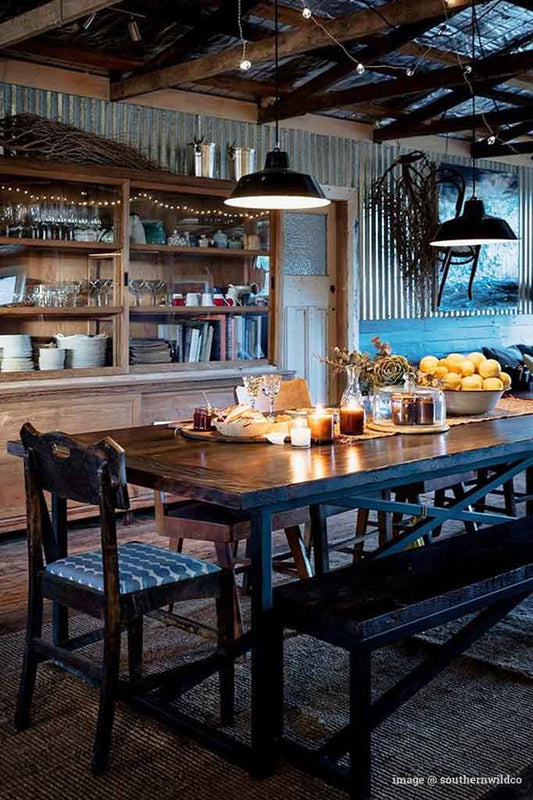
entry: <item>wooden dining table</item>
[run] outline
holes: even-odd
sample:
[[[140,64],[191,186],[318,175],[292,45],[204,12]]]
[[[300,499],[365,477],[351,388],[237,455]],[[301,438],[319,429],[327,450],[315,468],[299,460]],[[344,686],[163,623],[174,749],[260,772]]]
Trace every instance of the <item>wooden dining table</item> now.
[[[291,445],[239,444],[187,440],[167,426],[151,426],[77,434],[75,438],[84,443],[93,443],[107,434],[124,448],[128,482],[140,486],[161,490],[246,513],[251,523],[250,557],[252,618],[249,638],[252,655],[251,745],[246,747],[232,737],[182,719],[177,721],[161,709],[161,718],[188,732],[234,761],[244,762],[258,777],[270,773],[282,724],[273,711],[278,687],[272,685],[271,659],[276,628],[273,624],[272,516],[282,510],[310,506],[316,572],[328,570],[327,529],[328,508],[375,508],[392,512],[400,510],[416,519],[395,538],[384,543],[371,557],[383,557],[406,547],[424,535],[429,543],[432,531],[448,519],[494,524],[510,517],[472,509],[489,492],[525,471],[527,514],[533,513],[533,414],[455,426],[446,433],[427,435],[397,435],[345,444],[337,443],[296,450]],[[485,478],[444,508],[384,500],[382,491],[423,480],[460,474],[473,470],[487,470]],[[9,442],[7,451],[19,457],[24,455],[20,442]]]

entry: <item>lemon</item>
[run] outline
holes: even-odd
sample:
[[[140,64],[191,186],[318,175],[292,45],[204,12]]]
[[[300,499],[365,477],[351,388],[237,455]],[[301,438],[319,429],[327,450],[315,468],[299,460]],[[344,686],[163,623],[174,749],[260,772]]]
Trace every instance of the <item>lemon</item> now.
[[[442,358],[438,360],[438,366],[443,366],[447,368],[448,370],[448,363],[446,358]]]
[[[451,390],[458,390],[461,385],[461,375],[456,372],[448,372],[443,381],[443,385],[444,389]]]
[[[453,353],[448,355],[446,359],[447,364],[450,371],[454,371],[458,372],[457,368],[459,364],[461,364],[466,358],[462,355],[457,353]]]
[[[478,369],[479,374],[484,378],[498,378],[501,372],[501,367],[498,361],[494,359],[487,359],[480,363]]]
[[[503,382],[499,378],[495,377],[486,378],[483,382],[483,390],[498,390],[500,391],[504,389]]]
[[[487,360],[483,353],[475,351],[466,356],[467,360],[471,361],[475,366],[477,371],[480,363]]]
[[[506,389],[510,388],[511,384],[511,378],[509,374],[505,372],[501,372],[499,378],[503,384],[504,388]]]
[[[464,377],[472,376],[475,372],[475,365],[470,361],[465,359],[460,363],[458,364],[459,370]]]
[[[464,391],[480,391],[483,387],[483,380],[480,375],[475,374],[471,374],[471,375],[463,377],[461,383],[461,389]]]
[[[434,370],[433,374],[438,378],[441,379],[445,377],[445,376],[448,372],[448,367],[444,365],[437,365]]]
[[[419,367],[420,371],[427,373],[433,373],[438,364],[438,360],[435,356],[429,355],[423,358],[420,362]]]

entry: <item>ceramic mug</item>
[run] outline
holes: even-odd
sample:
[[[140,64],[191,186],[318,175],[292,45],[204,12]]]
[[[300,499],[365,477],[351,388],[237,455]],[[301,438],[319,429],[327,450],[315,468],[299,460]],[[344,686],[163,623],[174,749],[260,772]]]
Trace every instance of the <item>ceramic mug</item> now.
[[[200,305],[200,295],[197,293],[193,293],[191,292],[186,294],[186,298],[185,303],[186,306],[197,307]]]
[[[213,294],[209,292],[205,292],[207,293],[202,293],[201,300],[201,306],[212,306],[213,304]]]

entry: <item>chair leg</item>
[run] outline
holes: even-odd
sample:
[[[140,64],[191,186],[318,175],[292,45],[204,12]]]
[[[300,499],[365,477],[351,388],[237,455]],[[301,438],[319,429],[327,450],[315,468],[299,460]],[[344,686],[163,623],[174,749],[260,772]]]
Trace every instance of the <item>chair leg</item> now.
[[[106,629],[104,637],[104,654],[103,663],[104,673],[100,693],[100,701],[93,755],[92,770],[95,775],[105,774],[109,765],[115,705],[118,687],[120,656],[120,627],[118,621],[110,623],[106,621]]]
[[[219,670],[220,700],[220,715],[222,725],[232,725],[234,721],[235,677],[233,646],[235,639],[235,613],[234,609],[235,583],[231,572],[227,569],[222,569],[220,593],[217,599],[218,646],[225,654],[224,666]]]
[[[370,652],[356,646],[350,653],[350,723],[352,727],[352,735],[350,743],[350,800],[362,800],[371,796],[371,672]]]
[[[220,543],[216,542],[215,547],[218,565],[228,572],[230,576],[232,584],[233,602],[233,613],[235,637],[239,637],[242,633],[242,615],[240,605],[238,590],[234,568],[234,562],[233,558],[232,545],[228,543]]]
[[[33,638],[40,638],[42,630],[43,604],[42,596],[35,591],[30,593],[28,611],[25,648],[14,722],[14,726],[17,731],[25,730],[31,725],[31,708],[39,660],[32,647]]]
[[[355,533],[356,537],[362,536],[366,536],[370,510],[368,509],[359,509],[357,512],[357,517]],[[353,553],[353,562],[356,563],[360,561],[364,550],[364,542],[355,542]]]
[[[514,483],[513,478],[503,484],[503,488],[505,505],[505,513],[510,516],[516,516],[517,512],[516,501],[514,489]]]
[[[300,526],[296,525],[285,528],[285,533],[296,568],[299,579],[302,580],[313,577],[313,572],[301,531]]]
[[[128,647],[128,660],[129,678],[132,683],[142,678],[143,666],[143,617],[141,616],[128,625],[127,631]]]
[[[452,487],[452,491],[455,499],[459,500],[463,499],[466,493],[464,487],[462,483],[458,483]],[[469,533],[476,533],[479,529],[477,523],[468,520],[465,524],[465,530]],[[469,511],[473,509],[470,505],[465,510]]]

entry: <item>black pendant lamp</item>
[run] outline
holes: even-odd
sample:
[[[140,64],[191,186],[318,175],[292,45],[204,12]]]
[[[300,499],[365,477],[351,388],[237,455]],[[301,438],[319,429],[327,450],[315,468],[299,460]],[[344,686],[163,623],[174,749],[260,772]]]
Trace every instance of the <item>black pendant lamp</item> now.
[[[279,143],[279,127],[278,108],[279,98],[278,75],[279,62],[278,45],[278,0],[275,0],[275,113],[275,124],[276,144],[274,149],[267,153],[264,170],[243,176],[229,197],[224,200],[225,205],[240,208],[272,210],[298,210],[313,209],[329,205],[331,201],[326,198],[322,189],[318,183],[312,176],[294,171],[289,168],[289,158],[287,152],[281,150]]]
[[[517,241],[517,237],[507,222],[503,219],[487,215],[482,201],[476,197],[476,166],[474,152],[475,140],[475,118],[476,110],[475,83],[475,71],[472,74],[472,100],[473,118],[472,141],[472,173],[473,191],[471,199],[465,202],[463,213],[458,217],[446,221],[440,225],[431,246],[441,248],[460,248]],[[475,70],[475,39],[477,27],[476,6],[476,0],[472,0],[472,65]]]

